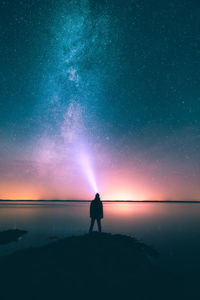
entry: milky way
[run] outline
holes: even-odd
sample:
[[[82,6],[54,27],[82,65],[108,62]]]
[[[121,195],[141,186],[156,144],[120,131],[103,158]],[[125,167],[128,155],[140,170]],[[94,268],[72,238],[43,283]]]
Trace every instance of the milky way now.
[[[54,1],[20,1],[16,3],[6,0],[1,3],[1,28],[3,42],[0,48],[2,58],[1,63],[0,138],[0,198],[23,199],[87,199],[93,197],[94,191],[99,191],[104,199],[121,199],[125,200],[144,199],[176,199],[185,200],[200,199],[200,151],[200,94],[199,89],[200,49],[198,8],[195,1],[171,1],[160,3],[153,1],[88,0]]]

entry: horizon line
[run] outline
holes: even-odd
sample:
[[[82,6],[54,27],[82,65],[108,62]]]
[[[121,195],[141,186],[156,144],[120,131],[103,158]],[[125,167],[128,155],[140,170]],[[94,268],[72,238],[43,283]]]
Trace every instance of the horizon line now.
[[[200,203],[200,200],[102,200],[102,202],[112,202],[117,203],[115,202],[126,203],[140,203],[138,202],[147,203],[157,203],[155,202],[162,203]],[[9,199],[0,199],[0,202],[90,202],[93,200],[61,200],[53,199],[55,200],[42,199],[36,200],[30,199],[24,200],[26,199],[20,200],[13,199],[15,200]]]

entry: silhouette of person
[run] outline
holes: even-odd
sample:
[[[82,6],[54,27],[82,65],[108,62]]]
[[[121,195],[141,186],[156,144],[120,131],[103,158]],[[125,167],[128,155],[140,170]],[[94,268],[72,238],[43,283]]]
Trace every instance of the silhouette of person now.
[[[89,233],[92,233],[95,221],[96,219],[98,227],[98,231],[101,232],[101,220],[103,217],[103,205],[100,199],[100,197],[98,193],[95,195],[95,199],[91,202],[90,207],[90,214],[91,222],[90,226]]]

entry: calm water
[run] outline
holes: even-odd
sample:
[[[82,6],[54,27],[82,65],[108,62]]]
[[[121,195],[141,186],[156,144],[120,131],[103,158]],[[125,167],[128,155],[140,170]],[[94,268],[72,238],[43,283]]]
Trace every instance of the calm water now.
[[[188,270],[199,267],[197,263],[200,251],[200,204],[196,203],[104,203],[104,208],[103,231],[108,232],[125,234],[133,236],[147,244],[152,245],[160,253],[160,257],[157,263],[168,268],[175,268],[179,269],[183,268]],[[10,203],[6,202],[0,202],[0,231],[14,228],[27,230],[28,234],[24,235],[20,241],[11,243],[7,245],[0,246],[0,255],[4,255],[25,247],[36,246],[53,242],[49,237],[56,236],[60,238],[73,235],[80,235],[88,232],[89,224],[89,203],[72,203],[32,202],[34,203],[27,202],[23,203],[17,202]]]

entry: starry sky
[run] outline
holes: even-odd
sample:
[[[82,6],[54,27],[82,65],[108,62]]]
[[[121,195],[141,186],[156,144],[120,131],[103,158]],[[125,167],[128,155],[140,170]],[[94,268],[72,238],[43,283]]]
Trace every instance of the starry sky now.
[[[200,194],[200,11],[199,0],[56,0],[21,0],[17,1],[4,0],[0,1],[0,33],[1,37],[0,50],[0,199],[92,199],[95,184],[103,199],[119,200],[200,200]]]

